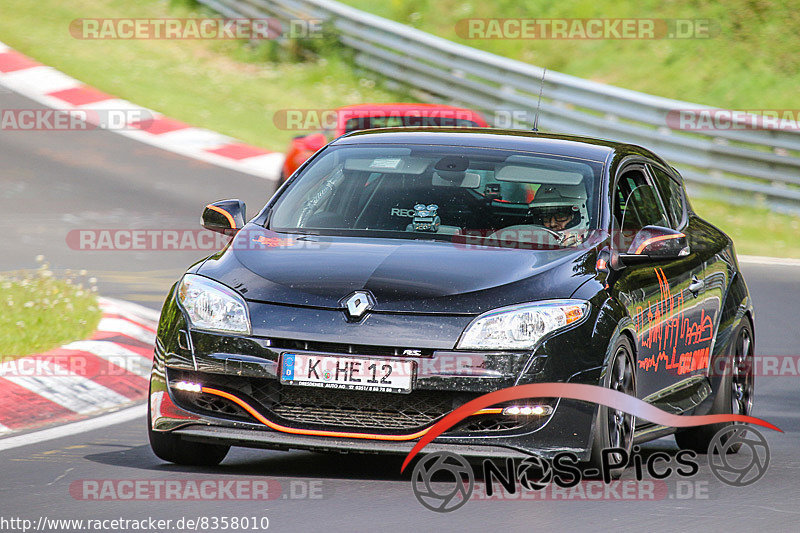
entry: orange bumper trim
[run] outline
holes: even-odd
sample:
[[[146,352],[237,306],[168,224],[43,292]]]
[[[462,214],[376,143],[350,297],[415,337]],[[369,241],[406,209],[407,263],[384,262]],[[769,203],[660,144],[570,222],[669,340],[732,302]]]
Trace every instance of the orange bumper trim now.
[[[388,435],[352,432],[344,432],[320,430],[309,430],[292,428],[275,423],[269,420],[247,403],[234,395],[224,391],[209,387],[202,386],[201,392],[218,396],[229,400],[235,403],[245,410],[258,421],[274,430],[286,433],[315,436],[393,441],[407,441],[417,439],[426,434],[430,428],[427,428],[412,434]],[[487,408],[475,412],[474,415],[489,414],[498,414],[502,412],[502,408]]]

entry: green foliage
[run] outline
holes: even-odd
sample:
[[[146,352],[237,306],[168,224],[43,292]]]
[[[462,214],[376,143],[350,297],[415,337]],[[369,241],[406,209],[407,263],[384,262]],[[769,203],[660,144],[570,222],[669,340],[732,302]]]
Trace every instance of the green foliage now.
[[[357,103],[405,101],[406,96],[385,90],[352,68],[346,52],[335,46],[335,35],[323,29],[322,37],[291,42],[285,47],[272,40],[252,43],[220,40],[86,40],[73,38],[68,30],[71,21],[81,18],[140,18],[209,16],[212,12],[191,2],[150,0],[73,0],[66,2],[55,0],[4,0],[0,22],[0,40],[20,51],[106,92],[193,125],[208,128],[271,150],[284,151],[292,137],[302,132],[276,128],[272,116],[281,109],[328,109]]]
[[[341,0],[351,6],[410,25],[440,36],[474,47],[580,77],[667,97],[722,107],[751,109],[796,108],[796,88],[800,82],[800,34],[793,29],[800,27],[800,11],[797,3],[778,0],[732,0],[724,2],[708,2],[689,0],[622,0],[611,3],[582,0],[559,2],[544,0],[391,0],[382,3],[371,0]],[[456,23],[467,18],[573,19],[578,18],[640,18],[708,20],[715,36],[708,38],[636,40],[631,39],[553,40],[465,39],[457,36]]]
[[[800,243],[797,238],[800,233],[800,217],[775,213],[765,208],[740,205],[733,206],[724,202],[703,198],[691,198],[691,204],[698,214],[724,231],[734,240],[737,253],[764,256],[800,258]]]
[[[5,359],[43,352],[69,342],[83,339],[89,336],[96,328],[101,316],[94,293],[96,289],[94,278],[84,279],[85,271],[58,280],[45,262],[37,271],[0,275],[0,355]]]

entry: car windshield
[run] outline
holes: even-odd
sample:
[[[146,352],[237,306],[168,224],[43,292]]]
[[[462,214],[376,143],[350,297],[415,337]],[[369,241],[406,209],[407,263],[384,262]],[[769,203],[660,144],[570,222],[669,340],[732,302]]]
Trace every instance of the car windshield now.
[[[305,168],[278,200],[271,217],[270,228],[280,232],[439,240],[456,240],[453,236],[471,236],[517,242],[526,240],[564,246],[581,242],[586,233],[597,228],[597,203],[602,163],[565,157],[515,151],[453,146],[352,145],[330,146]]]

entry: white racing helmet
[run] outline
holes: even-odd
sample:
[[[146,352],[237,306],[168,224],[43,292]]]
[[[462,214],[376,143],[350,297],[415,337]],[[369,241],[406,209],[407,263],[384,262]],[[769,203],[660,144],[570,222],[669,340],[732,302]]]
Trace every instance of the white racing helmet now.
[[[588,229],[589,223],[587,204],[587,195],[583,183],[576,185],[553,185],[547,184],[541,185],[535,194],[533,201],[530,205],[531,213],[541,223],[548,217],[554,216],[559,217],[573,217],[564,229]]]

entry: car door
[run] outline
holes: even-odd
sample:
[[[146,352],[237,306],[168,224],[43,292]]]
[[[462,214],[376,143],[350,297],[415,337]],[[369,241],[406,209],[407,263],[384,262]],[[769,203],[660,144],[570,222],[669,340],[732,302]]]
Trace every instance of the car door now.
[[[726,243],[721,241],[719,232],[708,224],[695,216],[690,216],[686,209],[685,194],[683,186],[677,175],[654,163],[649,169],[663,199],[671,218],[681,224],[680,229],[686,234],[692,253],[700,263],[700,270],[693,276],[692,285],[696,290],[691,293],[692,311],[684,319],[685,326],[681,330],[683,344],[679,360],[678,375],[686,379],[705,376],[718,323],[722,300],[730,280],[730,266],[721,255]]]
[[[672,260],[626,265],[612,288],[612,294],[626,307],[633,322],[636,338],[637,396],[672,411],[683,410],[674,407],[676,394],[681,394],[684,377],[681,371],[681,357],[684,352],[685,328],[696,321],[701,310],[697,306],[692,284],[695,277],[702,274],[702,262],[699,255],[690,251],[688,255]],[[647,164],[642,162],[626,165],[618,174],[614,190],[612,223],[615,245],[622,254],[638,230],[647,225],[654,225],[675,228],[676,224],[668,214]]]

